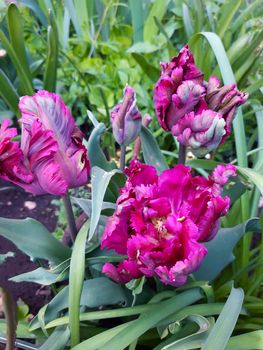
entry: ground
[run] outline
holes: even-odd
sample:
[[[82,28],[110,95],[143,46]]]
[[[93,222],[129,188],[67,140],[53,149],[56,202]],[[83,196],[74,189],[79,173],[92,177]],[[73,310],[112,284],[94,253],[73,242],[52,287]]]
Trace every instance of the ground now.
[[[7,182],[0,180],[0,217],[21,219],[31,217],[38,220],[46,226],[51,232],[55,229],[57,220],[55,213],[55,207],[50,202],[55,198],[49,195],[35,196],[14,185],[12,185]],[[7,280],[11,277],[34,269],[38,266],[31,262],[28,256],[19,251],[14,244],[0,236],[0,255],[10,251],[15,252],[15,258],[8,258],[0,267],[0,285],[8,289],[16,300],[19,298],[29,305],[31,313],[36,314],[39,309],[47,300],[49,294],[47,290],[43,289],[39,285],[31,283],[16,283]]]

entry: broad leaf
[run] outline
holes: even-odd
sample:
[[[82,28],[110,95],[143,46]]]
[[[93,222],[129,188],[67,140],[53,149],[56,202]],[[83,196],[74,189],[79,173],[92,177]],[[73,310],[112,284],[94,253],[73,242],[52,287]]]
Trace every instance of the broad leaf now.
[[[154,137],[150,131],[146,128],[143,125],[141,131],[140,135],[142,144],[143,155],[145,162],[145,163],[149,164],[153,166],[157,169],[158,173],[160,173],[164,170],[168,169],[168,166],[162,153],[161,152],[159,147]]]
[[[195,277],[200,280],[206,280],[210,281],[214,280],[227,265],[235,259],[235,257],[233,254],[233,250],[240,239],[246,232],[251,231],[260,231],[260,225],[258,219],[251,219],[244,223],[231,228],[221,229],[213,240],[205,244],[208,250],[208,252],[198,271],[195,272]]]
[[[66,278],[67,274],[67,272],[59,274],[58,273],[54,273],[48,270],[41,267],[38,269],[18,275],[11,278],[8,280],[15,282],[31,282],[36,283],[42,285],[50,285],[57,282],[61,281]]]
[[[15,219],[8,219],[0,217],[0,235],[8,239],[14,243],[17,247],[25,253],[33,258],[38,258],[47,260],[55,264],[60,263],[69,258],[72,250],[53,237],[51,233],[39,222],[33,219],[29,218],[21,220]]]
[[[111,178],[116,174],[121,172],[117,169],[108,172],[96,166],[92,168],[91,175],[92,197],[92,209],[90,225],[89,240],[91,240],[95,232],[98,223],[100,218],[100,214],[103,206],[103,200],[108,186]]]
[[[84,281],[80,302],[80,306],[85,306],[89,308],[96,308],[100,306],[120,305],[124,305],[128,303],[128,299],[125,293],[125,288],[122,286],[115,283],[109,279],[105,277],[101,277],[88,280]],[[69,287],[67,286],[60,291],[50,302],[47,307],[44,316],[45,324],[55,319],[62,310],[66,310],[68,307]],[[33,330],[38,328],[38,324],[37,319],[34,319],[31,324],[30,328]]]
[[[100,143],[100,139],[102,134],[106,131],[106,126],[102,123],[100,123],[95,126],[89,138],[87,146],[88,154],[89,159],[92,167],[96,166],[101,168],[107,171],[113,170],[117,166],[112,162],[108,162],[101,148]]]

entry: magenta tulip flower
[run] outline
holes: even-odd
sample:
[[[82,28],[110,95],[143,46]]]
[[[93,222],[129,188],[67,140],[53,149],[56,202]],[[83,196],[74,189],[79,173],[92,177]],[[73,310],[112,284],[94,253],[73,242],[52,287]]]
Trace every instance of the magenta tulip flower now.
[[[172,58],[171,62],[161,63],[162,71],[161,75],[155,86],[153,94],[155,108],[159,123],[167,131],[172,131],[173,126],[186,114],[194,110],[194,109],[199,103],[205,92],[205,88],[203,86],[203,74],[195,65],[193,56],[190,51],[187,45],[182,48],[177,56]]]
[[[207,248],[201,243],[212,239],[217,233],[219,226],[219,218],[228,212],[230,199],[222,196],[223,185],[227,182],[230,176],[235,176],[236,171],[234,166],[220,166],[215,169],[212,176],[207,179],[200,176],[192,177],[189,166],[178,165],[171,169],[164,171],[159,177],[154,167],[146,165],[134,160],[126,171],[128,178],[126,183],[117,202],[117,207],[113,215],[108,221],[102,240],[101,247],[113,250],[119,254],[127,255],[127,258],[116,266],[110,263],[106,263],[103,268],[103,272],[112,279],[120,283],[126,283],[132,279],[144,276],[150,277],[154,276],[159,278],[163,283],[175,286],[180,286],[186,283],[189,274],[197,270],[207,253]]]
[[[0,133],[0,177],[12,182],[20,186],[26,190],[35,194],[43,194],[48,193],[56,195],[64,195],[69,188],[78,187],[87,183],[90,171],[90,166],[85,147],[82,144],[82,133],[75,125],[74,120],[68,108],[61,99],[59,95],[45,91],[39,91],[32,96],[23,96],[18,104],[22,115],[21,121],[22,125],[21,143],[20,148],[17,142],[11,141],[12,137],[16,135],[16,130],[12,128],[7,131],[7,121],[3,123]],[[8,147],[14,152],[9,153],[3,151]]]

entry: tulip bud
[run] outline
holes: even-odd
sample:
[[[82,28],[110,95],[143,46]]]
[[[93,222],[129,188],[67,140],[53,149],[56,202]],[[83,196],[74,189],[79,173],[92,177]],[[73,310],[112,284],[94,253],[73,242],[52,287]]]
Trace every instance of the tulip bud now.
[[[123,100],[114,107],[111,112],[111,121],[113,133],[115,139],[119,145],[127,145],[134,141],[140,132],[142,118],[140,113],[136,105],[136,94],[133,88],[127,85],[124,90],[124,96]]]
[[[225,128],[226,123],[222,115],[211,110],[204,110],[199,114],[195,115],[194,111],[190,113],[183,118],[175,125],[173,129],[173,133],[177,138],[179,142],[185,146],[189,146],[194,155],[198,157],[202,157],[211,151],[217,148],[221,142],[223,137],[226,133]]]
[[[229,84],[220,88],[220,80],[212,75],[209,79],[207,86],[207,92],[205,98],[208,108],[221,114],[226,122],[226,132],[221,142],[221,143],[230,135],[231,131],[231,125],[234,118],[235,110],[236,112],[237,107],[245,103],[248,97],[247,93],[237,90],[235,83]]]

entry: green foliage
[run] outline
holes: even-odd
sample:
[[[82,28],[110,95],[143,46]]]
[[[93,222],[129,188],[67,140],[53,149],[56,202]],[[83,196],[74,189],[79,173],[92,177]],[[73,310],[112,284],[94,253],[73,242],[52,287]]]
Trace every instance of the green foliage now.
[[[0,119],[4,111],[8,117],[19,116],[17,105],[20,95],[32,95],[35,90],[42,88],[59,93],[71,109],[75,120],[85,133],[85,143],[92,168],[91,179],[91,190],[86,198],[74,194],[74,201],[89,218],[81,228],[72,249],[67,247],[54,237],[38,222],[32,219],[18,220],[0,218],[0,235],[9,239],[32,258],[48,260],[49,265],[11,278],[14,282],[28,281],[51,286],[54,293],[52,300],[40,310],[29,326],[25,319],[18,321],[17,337],[42,339],[40,349],[67,349],[71,338],[71,349],[134,349],[147,348],[156,350],[173,349],[222,349],[232,350],[263,349],[262,320],[263,306],[262,297],[263,241],[252,232],[262,233],[262,219],[250,217],[262,215],[258,202],[263,191],[262,132],[262,15],[261,0],[256,0],[248,4],[245,0],[232,1],[208,0],[123,1],[101,0],[34,1],[20,0],[20,7],[0,5],[0,45],[5,51],[4,57],[0,57]],[[158,284],[154,279],[136,280],[124,287],[106,278],[100,271],[104,262],[119,262],[125,257],[98,250],[98,244],[105,226],[106,217],[111,214],[124,179],[117,168],[116,146],[108,130],[110,109],[122,98],[122,90],[126,83],[135,87],[140,112],[153,115],[152,89],[160,74],[159,61],[167,61],[188,41],[193,50],[198,66],[204,71],[206,80],[210,75],[217,75],[225,83],[237,82],[239,88],[249,92],[251,96],[242,113],[240,108],[233,123],[234,135],[208,160],[189,159],[187,163],[206,177],[219,163],[238,163],[239,178],[231,182],[225,192],[231,199],[231,209],[215,239],[207,243],[208,253],[202,265],[182,288],[176,289]],[[150,128],[143,127],[140,135],[142,143],[142,156],[145,162],[155,166],[159,172],[174,164],[177,157],[177,147],[172,137],[164,133],[154,118]],[[60,209],[61,232],[66,226],[64,214]],[[6,330],[5,320],[0,320],[0,334]],[[12,255],[8,253],[0,256],[0,264]],[[57,283],[69,280],[69,287]]]

